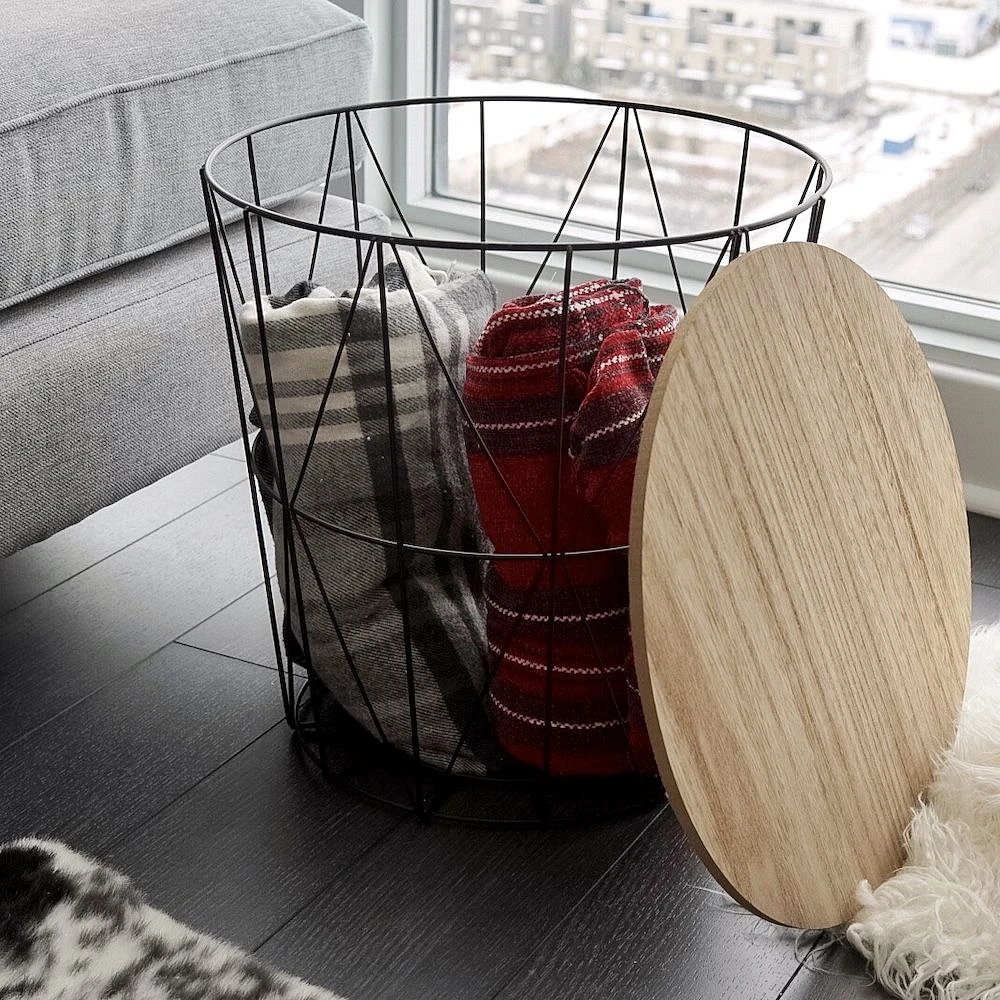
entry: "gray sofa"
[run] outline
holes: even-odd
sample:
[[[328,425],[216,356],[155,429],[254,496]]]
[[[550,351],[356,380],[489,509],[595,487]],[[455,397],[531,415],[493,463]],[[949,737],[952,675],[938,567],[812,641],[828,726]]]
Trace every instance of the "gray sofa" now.
[[[14,0],[5,12],[0,64],[0,557],[37,541],[238,437],[238,423],[211,245],[206,235],[198,168],[216,142],[248,126],[297,112],[363,101],[368,93],[371,39],[363,22],[325,0]],[[268,158],[261,183],[270,203],[315,216],[319,196],[308,189],[327,168],[320,146],[290,143]],[[312,244],[302,232],[286,227],[268,238],[277,282],[300,280]],[[340,201],[325,216],[333,224],[350,217]],[[346,155],[335,162],[335,174],[346,172]]]

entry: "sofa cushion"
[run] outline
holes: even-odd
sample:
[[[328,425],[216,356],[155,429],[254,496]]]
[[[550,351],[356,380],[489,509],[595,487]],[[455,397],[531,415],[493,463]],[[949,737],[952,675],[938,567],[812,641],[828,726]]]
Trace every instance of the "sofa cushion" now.
[[[207,235],[0,312],[0,557],[39,540],[237,438],[239,430],[229,352],[210,240]],[[310,232],[269,222],[265,224],[270,272],[277,287],[288,287],[308,275],[314,241]],[[335,237],[321,239],[315,277],[333,287],[352,287],[357,280],[355,242]],[[319,197],[306,193],[281,209],[290,216],[316,219]],[[243,282],[249,288],[242,224],[230,227],[230,242]],[[351,203],[331,197],[324,214],[333,226],[353,224]],[[369,233],[388,233],[390,224],[382,214],[362,204],[361,225]]]
[[[213,145],[244,128],[291,114],[364,101],[367,95],[371,56],[370,34],[364,22],[326,0],[153,0],[139,4],[127,0],[7,0],[0,53],[0,308],[182,241],[206,230],[198,170]],[[326,152],[314,128],[283,129],[280,148],[259,155],[261,192],[270,203],[303,189],[326,170]],[[344,172],[346,149],[335,164],[335,172]]]

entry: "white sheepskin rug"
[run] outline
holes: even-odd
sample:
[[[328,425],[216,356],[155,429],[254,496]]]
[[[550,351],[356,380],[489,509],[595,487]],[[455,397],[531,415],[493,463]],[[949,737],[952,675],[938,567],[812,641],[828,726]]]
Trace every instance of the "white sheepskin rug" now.
[[[965,699],[953,747],[943,755],[926,800],[920,803],[906,833],[907,865],[874,891],[865,881],[857,894],[862,908],[847,930],[847,938],[867,958],[878,981],[893,994],[905,1000],[1000,1000],[1000,624],[973,632]]]

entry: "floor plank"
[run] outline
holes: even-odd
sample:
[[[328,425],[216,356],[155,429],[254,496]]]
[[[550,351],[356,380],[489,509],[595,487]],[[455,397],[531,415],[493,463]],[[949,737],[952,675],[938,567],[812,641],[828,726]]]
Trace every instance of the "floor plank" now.
[[[103,853],[109,862],[129,873],[154,903],[179,919],[250,948],[258,946],[328,885],[342,877],[362,853],[407,819],[383,809],[375,808],[330,786],[293,750],[290,730],[282,723],[134,833],[119,839]]]
[[[508,1000],[544,997],[548,1000],[623,997],[633,1000],[678,1000],[738,997],[742,1000],[773,1000],[797,969],[793,932],[768,924],[727,900],[695,856],[669,809],[632,847],[547,939],[526,956],[525,964],[497,996]]]
[[[253,590],[181,636],[178,641],[188,645],[269,667],[276,668],[276,657],[265,588],[263,583]],[[272,577],[272,590],[279,622],[282,615],[281,595],[276,580]]]
[[[10,611],[108,557],[152,531],[196,508],[244,479],[246,473],[213,455],[209,455],[41,542],[20,551],[0,561],[0,614]]]
[[[505,830],[433,823],[425,826],[411,821],[398,829],[261,948],[258,955],[348,996],[374,1000],[423,997],[445,1000],[489,997],[529,954],[535,943],[561,919],[651,819],[648,815],[579,829]]]
[[[974,583],[972,594],[972,623],[973,627],[992,624],[1000,622],[1000,589]]]
[[[0,749],[73,704],[261,583],[262,575],[250,511],[249,490],[241,483],[5,616],[0,617],[0,645],[5,667],[0,673]]]
[[[972,579],[976,583],[1000,588],[1000,520],[970,513],[968,517],[972,560]]]
[[[862,957],[847,944],[832,944],[827,947],[813,952],[805,961],[781,1000],[886,1000],[890,995],[874,982]]]
[[[241,438],[216,450],[214,454],[228,459],[237,461],[246,464],[245,451],[243,439]]]
[[[283,718],[277,674],[251,665],[173,644],[158,652],[140,666],[9,748],[0,760],[0,781],[4,805],[0,813],[0,838],[6,839],[29,834],[67,839],[75,848],[100,854],[111,840],[125,835]]]

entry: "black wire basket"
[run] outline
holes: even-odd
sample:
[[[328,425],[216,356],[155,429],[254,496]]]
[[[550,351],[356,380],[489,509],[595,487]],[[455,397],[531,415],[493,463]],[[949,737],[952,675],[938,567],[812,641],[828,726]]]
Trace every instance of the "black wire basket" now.
[[[566,823],[645,808],[662,799],[636,691],[629,629],[627,550],[630,493],[641,426],[653,381],[693,288],[755,244],[818,237],[831,173],[822,158],[789,138],[754,124],[656,105],[584,98],[434,97],[345,107],[271,122],[232,137],[210,153],[202,178],[246,451],[285,715],[304,749],[333,781],[416,815],[496,823]],[[392,187],[377,137],[398,135],[402,126],[431,138],[433,183],[470,231],[469,239],[443,239],[419,228]],[[317,186],[307,191],[285,191],[289,150],[313,149]],[[643,276],[665,299],[652,304],[643,290]],[[522,238],[541,219],[547,236]]]

